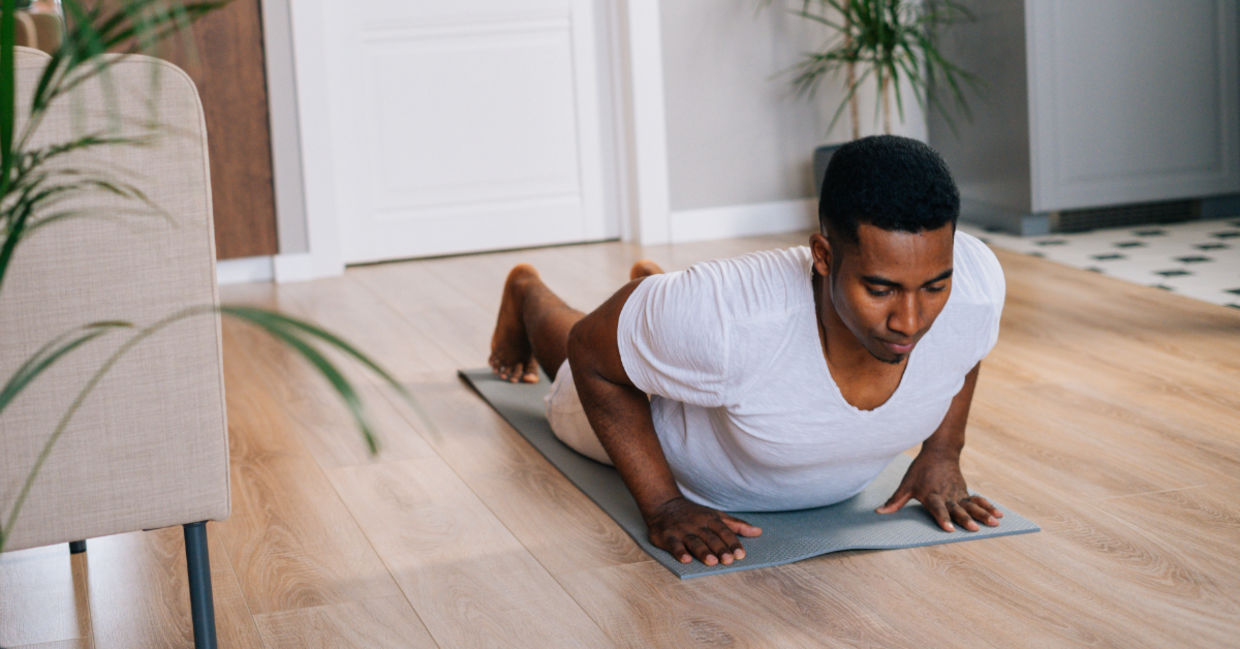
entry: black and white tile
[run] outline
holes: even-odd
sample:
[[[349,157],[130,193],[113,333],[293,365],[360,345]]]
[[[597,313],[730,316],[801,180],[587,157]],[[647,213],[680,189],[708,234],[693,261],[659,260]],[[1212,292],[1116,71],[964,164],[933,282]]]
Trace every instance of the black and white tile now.
[[[961,224],[961,228],[992,245],[1149,286],[1153,286],[1209,302],[1240,309],[1240,217],[1226,219],[1194,221],[1164,225],[1101,229],[1088,232],[1030,237],[1021,237],[985,231],[969,224]]]

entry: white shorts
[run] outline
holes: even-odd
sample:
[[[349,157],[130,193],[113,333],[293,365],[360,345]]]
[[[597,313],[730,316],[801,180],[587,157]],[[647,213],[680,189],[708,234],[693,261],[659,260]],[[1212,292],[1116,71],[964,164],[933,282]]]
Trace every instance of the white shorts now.
[[[560,367],[545,399],[547,419],[555,436],[577,452],[597,461],[609,465],[613,464],[593,430],[582,407],[567,359]]]

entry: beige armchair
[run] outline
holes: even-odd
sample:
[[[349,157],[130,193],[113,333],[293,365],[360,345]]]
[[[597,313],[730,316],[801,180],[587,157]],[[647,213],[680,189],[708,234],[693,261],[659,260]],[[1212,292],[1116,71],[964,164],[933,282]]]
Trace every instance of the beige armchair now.
[[[193,82],[173,65],[142,56],[116,64],[107,83],[88,83],[75,99],[60,102],[39,129],[37,139],[48,144],[106,125],[118,114],[125,129],[153,116],[170,127],[166,136],[146,147],[115,146],[76,156],[65,165],[108,170],[135,184],[169,215],[135,213],[134,204],[101,192],[83,206],[104,217],[74,218],[37,230],[18,247],[0,293],[0,382],[5,381],[19,364],[60,333],[95,321],[126,320],[141,328],[187,308],[217,302],[210,184],[203,113]],[[117,533],[184,525],[196,645],[216,646],[204,521],[225,519],[230,512],[229,471],[219,319],[211,313],[178,320],[125,352],[84,401],[43,466],[5,546],[5,551],[70,542]],[[85,384],[137,329],[112,332],[72,352],[41,376],[0,414],[0,512],[8,513],[50,434]],[[18,48],[18,112],[22,112],[48,56],[38,51]],[[154,115],[147,108],[153,99],[158,105]]]

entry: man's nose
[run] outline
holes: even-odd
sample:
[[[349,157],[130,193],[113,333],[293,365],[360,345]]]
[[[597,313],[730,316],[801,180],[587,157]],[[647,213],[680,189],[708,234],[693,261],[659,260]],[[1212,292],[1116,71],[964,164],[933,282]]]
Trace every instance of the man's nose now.
[[[891,331],[907,337],[913,337],[920,327],[921,307],[916,295],[911,293],[904,295],[903,299],[899,300],[889,318],[888,326]]]

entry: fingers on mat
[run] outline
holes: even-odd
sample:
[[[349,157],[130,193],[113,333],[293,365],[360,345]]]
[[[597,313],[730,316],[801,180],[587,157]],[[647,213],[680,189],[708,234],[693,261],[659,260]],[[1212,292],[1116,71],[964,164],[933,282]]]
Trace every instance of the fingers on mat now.
[[[679,541],[672,541],[666,549],[675,558],[682,563],[690,563],[693,559],[685,545],[685,544]]]
[[[960,502],[953,502],[950,506],[952,520],[958,525],[969,531],[977,531],[979,528],[978,524],[966,509]]]
[[[998,525],[998,521],[996,517],[992,515],[991,511],[971,499],[964,501],[964,507],[968,514],[975,520],[990,526]]]
[[[983,508],[996,518],[1003,518],[1003,513],[998,508],[987,499],[981,496],[973,496],[969,499]]]
[[[755,526],[747,522],[728,515],[723,515],[722,520],[730,531],[741,536],[752,537],[760,536],[762,532],[761,528]]]
[[[946,531],[954,531],[954,526],[947,506],[941,497],[928,498],[928,502],[923,503],[924,506],[938,524]]]
[[[712,566],[718,564],[718,558],[713,554],[704,540],[696,535],[687,535],[684,540],[684,544],[694,556],[708,566]]]

